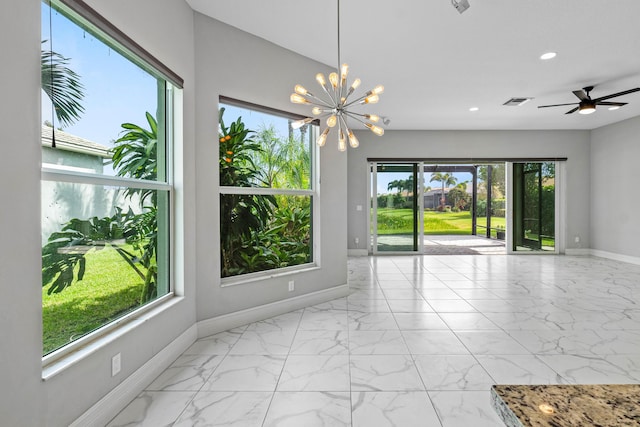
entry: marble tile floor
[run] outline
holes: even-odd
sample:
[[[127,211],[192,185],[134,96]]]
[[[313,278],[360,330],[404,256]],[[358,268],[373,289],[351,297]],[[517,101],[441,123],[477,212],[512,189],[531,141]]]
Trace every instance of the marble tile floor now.
[[[198,340],[114,419],[107,426],[228,426],[249,427],[377,426],[494,427],[503,425],[489,404],[491,384],[553,384],[640,383],[640,266],[598,258],[542,255],[481,256],[390,256],[351,258],[348,263],[350,296],[258,322]]]

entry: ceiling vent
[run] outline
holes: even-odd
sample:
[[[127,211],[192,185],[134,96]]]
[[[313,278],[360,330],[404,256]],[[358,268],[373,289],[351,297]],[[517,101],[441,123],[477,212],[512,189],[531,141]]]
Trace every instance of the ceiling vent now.
[[[532,99],[534,98],[529,98],[515,97],[517,98],[512,98],[507,101],[502,105],[509,106],[520,106],[526,103]]]

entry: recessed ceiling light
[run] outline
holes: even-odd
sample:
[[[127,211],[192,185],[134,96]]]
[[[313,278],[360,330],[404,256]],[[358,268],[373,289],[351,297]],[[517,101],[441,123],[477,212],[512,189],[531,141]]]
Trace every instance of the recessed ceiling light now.
[[[556,52],[549,52],[542,54],[540,57],[541,60],[548,60],[553,58],[557,56]]]
[[[468,109],[470,110],[468,111],[475,112],[479,110],[479,108],[477,107],[472,107]]]
[[[614,111],[612,110],[616,110],[620,108],[620,106],[612,106],[607,109]]]

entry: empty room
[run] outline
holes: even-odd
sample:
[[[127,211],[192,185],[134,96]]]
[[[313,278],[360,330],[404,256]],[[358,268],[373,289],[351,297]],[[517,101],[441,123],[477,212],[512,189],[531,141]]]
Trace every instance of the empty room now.
[[[640,243],[638,172],[640,121],[640,3],[632,0],[580,0],[523,2],[463,0],[397,1],[334,0],[261,2],[256,0],[22,0],[7,3],[0,19],[3,89],[0,177],[0,284],[5,294],[0,307],[0,426],[276,426],[635,426],[640,418]]]

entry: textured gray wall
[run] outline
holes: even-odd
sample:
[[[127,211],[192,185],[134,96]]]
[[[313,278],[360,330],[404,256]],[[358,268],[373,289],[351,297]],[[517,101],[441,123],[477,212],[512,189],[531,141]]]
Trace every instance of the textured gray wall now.
[[[24,0],[3,5],[3,12],[0,16],[0,48],[3,53],[0,77],[4,102],[0,103],[0,128],[13,130],[3,133],[0,142],[0,201],[0,287],[2,294],[0,301],[0,424],[10,426],[41,425],[46,404],[43,400],[44,392],[40,379],[41,369],[41,295],[39,210],[40,177],[40,0]]]
[[[640,157],[640,116],[594,130],[591,137],[591,248],[628,256],[640,257],[640,223],[638,219],[640,215],[640,198],[638,194],[639,182],[638,175],[640,168],[638,164]]]

